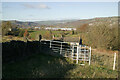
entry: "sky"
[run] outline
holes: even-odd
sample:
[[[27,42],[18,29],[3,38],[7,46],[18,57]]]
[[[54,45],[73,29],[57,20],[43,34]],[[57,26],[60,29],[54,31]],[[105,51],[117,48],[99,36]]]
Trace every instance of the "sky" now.
[[[119,0],[1,0],[1,2],[119,2]]]
[[[28,21],[38,21],[53,20],[57,20],[74,19],[88,19],[98,17],[104,17],[117,16],[118,14],[118,3],[116,2],[3,2],[2,5],[2,20],[11,20]]]

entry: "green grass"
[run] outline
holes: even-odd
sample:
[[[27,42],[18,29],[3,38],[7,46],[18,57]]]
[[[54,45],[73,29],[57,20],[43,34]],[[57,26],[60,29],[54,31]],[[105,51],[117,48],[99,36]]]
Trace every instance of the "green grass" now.
[[[49,55],[41,54],[36,54],[38,55],[34,55],[30,57],[29,58],[22,61],[16,62],[18,63],[3,64],[3,78],[55,78],[64,77],[65,73],[69,70],[73,68],[74,66],[68,63],[64,58],[54,57]]]
[[[65,77],[70,78],[117,78],[117,74],[118,76],[117,71],[114,71],[105,67],[97,65],[93,65],[89,66],[88,65],[84,66],[78,66],[74,69],[70,70]]]
[[[92,54],[91,65],[89,66],[87,62],[84,67],[78,64],[73,63],[73,61],[71,59],[67,58],[56,57],[44,54],[35,54],[24,60],[14,63],[7,64],[3,64],[3,78],[117,78],[118,74],[117,65],[119,64],[116,64],[116,70],[113,71],[112,69],[113,61],[113,54],[109,54],[103,53],[92,52]],[[119,61],[115,62],[118,63],[118,62]]]
[[[118,76],[118,69],[117,71],[118,65],[117,67],[118,63],[118,59],[117,57],[116,66],[116,70],[113,71],[112,69],[113,67],[113,54],[103,53],[92,52],[93,54],[92,55],[91,64],[89,67],[88,62],[85,66],[81,66],[77,65],[75,66],[77,67],[67,72],[67,75],[64,77],[71,78],[117,78]]]
[[[30,32],[31,39],[32,38],[36,39],[36,36],[37,38],[40,33],[44,38],[44,36],[47,32],[50,33],[50,31],[46,30],[38,30],[40,31],[36,31]],[[69,34],[71,32],[69,31],[51,31],[53,36],[54,34],[56,38],[57,37],[61,37],[61,34],[65,33],[64,32]]]
[[[35,40],[36,36],[38,36],[40,33],[42,35],[46,33],[48,31],[41,30],[39,31],[35,31],[30,33],[31,38],[34,38]]]

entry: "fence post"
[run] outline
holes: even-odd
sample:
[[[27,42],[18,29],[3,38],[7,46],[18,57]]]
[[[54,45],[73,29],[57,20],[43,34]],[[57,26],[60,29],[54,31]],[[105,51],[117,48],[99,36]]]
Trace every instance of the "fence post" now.
[[[60,54],[62,54],[62,41],[61,43]]]
[[[77,55],[76,64],[78,64],[78,58],[79,56],[78,57],[79,51],[78,53],[79,50],[78,49],[79,47],[77,45]]]
[[[51,47],[51,39],[50,41],[50,49]]]
[[[90,46],[90,50],[89,59],[89,64],[90,66],[91,58],[91,48]]]
[[[115,70],[115,66],[116,58],[116,53],[114,53],[114,61],[113,66],[113,70]]]
[[[72,47],[72,51],[71,58],[73,58],[74,50],[74,44]]]

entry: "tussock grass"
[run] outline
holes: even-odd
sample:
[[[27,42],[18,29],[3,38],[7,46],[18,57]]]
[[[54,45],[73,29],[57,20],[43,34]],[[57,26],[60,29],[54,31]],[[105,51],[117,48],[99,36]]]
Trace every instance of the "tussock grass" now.
[[[76,65],[76,68],[73,69],[67,72],[67,75],[64,77],[71,78],[117,78],[118,76],[118,53],[117,55],[116,66],[116,70],[113,71],[112,69],[113,67],[113,62],[114,54],[103,53],[103,52],[92,51],[92,55],[91,59],[92,57],[91,61],[91,65],[89,66],[87,62],[85,65],[85,66]]]
[[[118,59],[117,57],[116,66],[116,70],[113,71],[112,69],[113,65],[113,54],[109,54],[101,52],[92,51],[91,63],[90,67],[87,62],[84,67],[78,64],[75,64],[71,59],[67,58],[60,57],[56,57],[45,54],[37,54],[33,55],[26,59],[22,61],[20,61],[16,63],[4,64],[3,67],[3,78],[117,78],[118,76],[118,72],[117,67],[118,63]]]
[[[73,64],[69,64],[66,60],[65,58],[54,57],[49,55],[41,54],[36,54],[38,55],[33,55],[27,59],[23,60],[25,61],[20,61],[16,63],[6,64],[3,65],[3,78],[60,78],[64,77],[65,73],[74,67],[74,65]]]

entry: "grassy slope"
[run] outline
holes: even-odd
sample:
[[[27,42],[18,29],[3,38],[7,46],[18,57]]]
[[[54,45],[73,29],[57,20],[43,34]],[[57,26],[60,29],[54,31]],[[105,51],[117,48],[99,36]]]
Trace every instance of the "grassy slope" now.
[[[64,58],[54,57],[49,55],[41,54],[36,54],[38,55],[34,55],[23,61],[22,61],[15,63],[7,64],[3,64],[3,77],[6,78],[55,78],[64,77],[65,73],[69,70],[73,68],[74,66],[68,63]]]
[[[118,74],[118,69],[117,71],[118,65],[118,58],[117,56],[116,65],[116,70],[114,71],[112,70],[113,66],[113,60],[114,56],[113,55],[115,54],[110,53],[112,54],[108,54],[108,52],[102,52],[92,51],[91,63],[90,67],[87,63],[85,66],[80,66],[76,65],[78,66],[74,69],[70,70],[67,74],[71,74],[64,77],[79,78],[117,78]]]
[[[118,74],[117,75],[117,70],[113,71],[112,69],[113,59],[113,54],[109,54],[103,53],[99,54],[99,53],[92,52],[92,60],[91,65],[90,67],[87,63],[85,66],[75,65],[77,64],[72,64],[70,59],[68,59],[56,57],[51,56],[43,54],[36,54],[23,61],[20,61],[16,63],[6,64],[3,65],[3,77],[5,78],[9,77],[7,78],[57,78],[61,77],[68,78],[102,78],[116,78]]]

